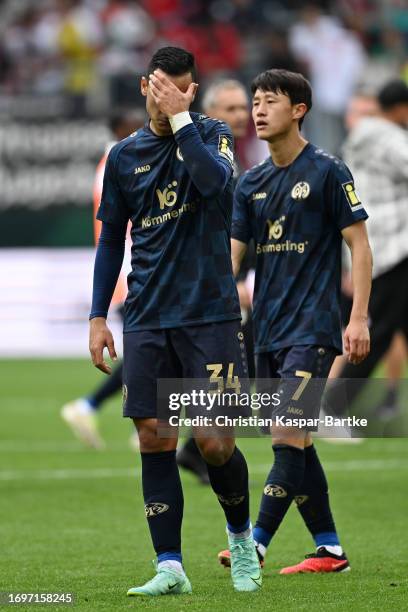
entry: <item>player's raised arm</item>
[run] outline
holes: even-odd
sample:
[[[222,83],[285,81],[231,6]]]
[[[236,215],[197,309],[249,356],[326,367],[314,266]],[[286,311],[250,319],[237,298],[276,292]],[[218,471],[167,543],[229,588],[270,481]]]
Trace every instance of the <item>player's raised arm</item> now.
[[[115,350],[113,337],[106,323],[107,316],[110,304],[123,262],[128,215],[127,211],[122,199],[115,172],[115,164],[118,152],[114,149],[109,156],[105,171],[102,198],[97,217],[103,223],[95,259],[92,301],[90,317],[90,329],[89,346],[93,364],[104,373],[111,374],[111,367],[104,361],[103,352],[106,346],[113,361],[117,358]]]
[[[370,337],[368,327],[368,305],[371,288],[372,266],[372,256],[367,234],[366,225],[364,221],[360,221],[352,225],[343,229],[342,234],[351,252],[352,262],[353,304],[349,323],[344,334],[344,340],[345,348],[349,361],[354,364],[358,364],[368,356],[370,349]]]
[[[199,131],[191,119],[189,108],[193,100],[198,87],[197,83],[191,83],[186,92],[182,92],[178,87],[167,78],[163,71],[157,69],[149,77],[149,84],[154,100],[159,108],[169,119],[171,127],[188,171],[192,180],[202,196],[209,198],[216,197],[224,192],[227,184],[233,173],[233,140],[229,128],[220,121],[214,129],[208,141],[204,142]]]

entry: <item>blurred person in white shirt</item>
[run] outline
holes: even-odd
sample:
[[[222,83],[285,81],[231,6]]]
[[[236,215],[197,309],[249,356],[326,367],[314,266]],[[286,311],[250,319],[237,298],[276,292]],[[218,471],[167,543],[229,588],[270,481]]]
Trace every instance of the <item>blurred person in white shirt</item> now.
[[[408,127],[408,87],[403,81],[395,80],[385,85],[378,94],[379,109],[376,114],[374,105],[370,105],[368,116],[358,118],[360,100],[350,115],[349,122],[351,130],[343,146],[345,161],[352,171],[359,195],[365,203],[369,218],[367,228],[374,258],[372,291],[369,308],[371,343],[371,352],[367,359],[357,366],[344,365],[338,374],[342,378],[358,379],[348,389],[349,401],[353,400],[358,394],[367,378],[382,358],[388,353],[388,375],[390,379],[386,396],[376,408],[376,416],[386,421],[398,413],[397,396],[397,382],[402,375],[406,359],[406,340],[408,336]]]
[[[351,31],[344,28],[335,17],[323,14],[318,6],[308,2],[302,9],[300,19],[289,31],[289,46],[295,57],[305,68],[310,79],[314,94],[313,110],[305,123],[305,130],[308,134],[308,139],[327,151],[337,154],[344,137],[344,116],[348,102],[361,77],[366,59],[363,47],[356,35]]]

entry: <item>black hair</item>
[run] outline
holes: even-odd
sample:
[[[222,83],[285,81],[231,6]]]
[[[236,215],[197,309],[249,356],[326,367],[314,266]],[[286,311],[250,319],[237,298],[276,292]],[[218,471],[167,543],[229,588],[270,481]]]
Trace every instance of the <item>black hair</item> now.
[[[399,104],[408,104],[408,87],[406,83],[401,80],[397,79],[389,82],[379,91],[378,97],[378,101],[382,109],[386,111],[391,109]]]
[[[312,107],[312,91],[310,83],[302,74],[282,69],[271,69],[263,72],[255,77],[251,85],[251,91],[253,96],[258,89],[264,92],[282,93],[288,96],[292,104],[304,103],[307,108],[306,114]],[[299,128],[303,124],[304,116],[299,121]]]
[[[148,68],[148,74],[152,73],[155,69],[160,69],[167,74],[171,76],[180,76],[187,73],[191,73],[193,81],[196,81],[196,72],[195,59],[193,54],[181,48],[168,46],[157,50],[150,61]]]

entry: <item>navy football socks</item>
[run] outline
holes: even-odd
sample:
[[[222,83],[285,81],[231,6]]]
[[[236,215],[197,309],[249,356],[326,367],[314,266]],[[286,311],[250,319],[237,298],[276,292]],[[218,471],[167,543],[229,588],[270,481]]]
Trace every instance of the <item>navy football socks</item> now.
[[[209,477],[211,485],[224,511],[229,530],[234,533],[240,533],[246,531],[249,526],[249,499],[248,476],[248,470],[246,461],[243,455],[236,446],[234,451],[226,463],[220,466],[214,466],[207,463]]]
[[[295,493],[298,489],[304,478],[304,470],[305,462],[304,451],[295,447],[283,444],[277,444],[272,446],[275,456],[275,461],[266,481],[262,497],[258,518],[254,530],[254,538],[257,543],[261,544],[266,548],[282,521],[294,497]]]
[[[166,451],[153,453],[141,453],[142,467],[142,482],[145,505],[145,511],[154,548],[159,561],[170,560],[181,561],[181,529],[184,501],[180,478],[176,460],[176,451]]]
[[[303,482],[298,488],[296,492],[295,499],[298,509],[306,525],[313,537],[317,547],[327,545],[339,545],[339,542],[329,502],[328,485],[325,474],[317,453],[315,447],[312,445],[305,449],[305,469]]]

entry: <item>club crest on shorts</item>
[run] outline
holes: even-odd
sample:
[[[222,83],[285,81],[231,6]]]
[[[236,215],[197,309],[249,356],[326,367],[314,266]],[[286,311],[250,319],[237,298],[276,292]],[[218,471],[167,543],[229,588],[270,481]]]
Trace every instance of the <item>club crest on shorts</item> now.
[[[271,484],[267,484],[264,489],[264,494],[268,496],[274,497],[283,498],[287,496],[287,491],[282,487],[278,485]]]
[[[296,200],[301,200],[305,199],[309,196],[310,192],[310,186],[307,182],[303,181],[296,183],[291,192],[291,197]]]
[[[125,404],[127,400],[128,396],[128,390],[127,385],[123,384],[122,389],[123,404]]]
[[[147,503],[145,506],[145,514],[147,518],[150,518],[158,515],[168,510],[169,509],[169,505],[159,502],[153,502],[151,503]]]
[[[176,153],[176,157],[182,162],[184,162],[184,159],[181,153],[180,148],[181,147],[177,147]]]

